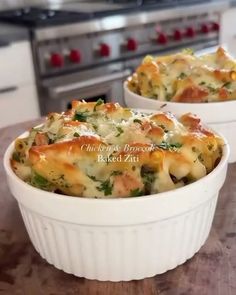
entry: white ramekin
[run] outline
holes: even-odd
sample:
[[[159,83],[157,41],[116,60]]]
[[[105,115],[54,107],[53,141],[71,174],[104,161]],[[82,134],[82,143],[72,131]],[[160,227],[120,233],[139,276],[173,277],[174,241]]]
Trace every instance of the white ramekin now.
[[[42,257],[57,268],[80,277],[105,281],[127,281],[135,279],[141,279],[163,273],[183,263],[197,252],[207,239],[213,219],[219,191],[223,184],[226,176],[229,149],[227,143],[224,147],[222,159],[216,168],[206,176],[199,180],[182,188],[167,192],[148,196],[118,199],[90,199],[66,196],[48,192],[30,186],[15,175],[10,166],[10,160],[14,146],[13,142],[8,148],[4,156],[4,165],[10,190],[18,202],[21,213],[30,238],[35,248]]]
[[[223,134],[229,144],[230,148],[230,153],[229,162],[231,163],[236,162],[236,135],[235,137],[236,129],[236,101],[219,102],[211,103],[184,103],[172,102],[160,101],[140,96],[130,91],[127,86],[127,81],[124,84],[124,96],[126,105],[131,108],[150,109],[154,110],[169,111],[173,113],[178,116],[181,116],[182,114],[190,112],[195,114],[201,118],[201,120],[218,133]]]

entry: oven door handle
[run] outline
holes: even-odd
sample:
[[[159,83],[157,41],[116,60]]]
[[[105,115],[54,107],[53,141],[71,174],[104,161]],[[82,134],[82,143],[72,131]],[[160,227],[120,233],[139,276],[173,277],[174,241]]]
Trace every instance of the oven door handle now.
[[[79,90],[85,88],[92,87],[96,87],[97,85],[106,83],[111,82],[115,80],[118,80],[123,79],[127,77],[131,74],[131,70],[127,69],[121,72],[115,72],[105,76],[93,78],[88,80],[83,81],[70,84],[56,87],[49,88],[49,94],[51,98],[56,98],[57,96],[65,94],[71,91]]]

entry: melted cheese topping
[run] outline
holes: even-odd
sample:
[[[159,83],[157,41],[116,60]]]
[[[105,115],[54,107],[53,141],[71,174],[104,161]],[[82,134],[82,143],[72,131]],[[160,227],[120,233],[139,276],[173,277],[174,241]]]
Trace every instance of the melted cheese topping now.
[[[187,51],[167,56],[154,57],[148,56],[144,59],[142,63],[137,69],[133,76],[128,79],[128,86],[131,91],[136,93],[145,97],[166,101],[195,103],[204,102],[212,102],[236,99],[236,62],[233,58],[229,56],[223,48],[219,47],[215,53],[205,55],[198,57]]]
[[[30,184],[39,188],[73,196],[94,198],[115,197],[127,197],[151,194],[165,191],[180,187],[199,179],[214,169],[221,156],[223,141],[216,135],[202,126],[199,118],[191,114],[187,114],[178,119],[170,113],[159,112],[151,114],[133,111],[112,103],[105,104],[100,100],[96,103],[90,103],[74,101],[71,110],[65,113],[50,113],[42,127],[32,128],[27,138],[16,139],[15,150],[11,160],[12,168],[19,177]]]

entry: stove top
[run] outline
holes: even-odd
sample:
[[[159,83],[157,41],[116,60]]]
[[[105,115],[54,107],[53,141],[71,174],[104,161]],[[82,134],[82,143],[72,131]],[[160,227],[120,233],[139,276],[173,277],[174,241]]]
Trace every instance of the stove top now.
[[[36,27],[51,26],[63,24],[68,23],[77,22],[91,19],[93,14],[86,12],[78,12],[58,10],[38,8],[34,7],[27,7],[20,9],[8,10],[0,12],[0,21],[9,22],[13,24],[16,24],[28,27]]]
[[[108,0],[106,1],[72,2],[66,3],[62,3],[58,8],[58,4],[49,6],[48,8],[32,7],[26,7],[17,9],[2,11],[0,13],[0,21],[3,21],[24,26],[31,28],[52,26],[82,21],[102,17],[135,12],[154,9],[172,8],[181,5],[194,4],[204,2],[212,2],[209,0],[135,0],[131,1],[117,0]]]

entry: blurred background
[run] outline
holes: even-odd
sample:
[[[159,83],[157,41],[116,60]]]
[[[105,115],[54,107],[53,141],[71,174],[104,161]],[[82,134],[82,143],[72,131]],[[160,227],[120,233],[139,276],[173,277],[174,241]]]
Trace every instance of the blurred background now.
[[[158,55],[171,53],[187,48],[192,48],[197,54],[211,52],[221,43],[233,54],[235,50],[236,26],[236,12],[234,8],[236,1],[217,0],[213,1],[191,0],[142,0],[133,1],[111,0],[90,1],[68,0],[0,0],[0,127],[36,118],[52,111],[62,111],[70,108],[71,99],[84,99],[88,101],[94,101],[101,97],[105,102],[117,101],[124,106],[123,93],[123,82],[138,65],[144,56],[148,54]]]

